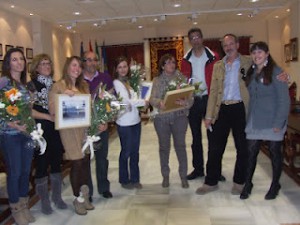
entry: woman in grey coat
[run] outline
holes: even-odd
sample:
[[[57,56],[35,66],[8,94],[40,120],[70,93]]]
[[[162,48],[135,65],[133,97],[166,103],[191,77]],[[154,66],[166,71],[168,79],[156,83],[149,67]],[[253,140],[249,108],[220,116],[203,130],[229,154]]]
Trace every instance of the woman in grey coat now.
[[[187,174],[187,158],[185,138],[188,124],[188,113],[193,101],[192,99],[178,99],[174,102],[182,106],[177,110],[169,112],[163,112],[165,108],[163,101],[166,93],[171,82],[181,85],[179,81],[186,81],[186,78],[176,70],[176,62],[174,56],[166,54],[161,57],[159,64],[159,76],[154,78],[153,82],[153,86],[150,99],[150,103],[158,112],[154,118],[154,125],[159,141],[159,152],[161,168],[161,172],[163,177],[162,187],[169,187],[169,179],[170,169],[169,164],[170,146],[171,135],[173,136],[174,146],[179,165],[179,173],[181,180],[181,185],[184,189],[190,187],[186,178]]]
[[[272,164],[273,173],[271,186],[265,197],[266,200],[275,199],[281,187],[279,180],[281,175],[282,169],[283,154],[282,153],[282,142],[287,125],[288,113],[289,115],[290,102],[287,83],[280,81],[275,77],[283,71],[276,65],[270,54],[268,46],[265,42],[257,42],[252,45],[250,50],[253,61],[253,65],[249,69],[245,78],[245,81],[249,91],[250,97],[250,101],[246,127],[246,134],[249,158],[246,182],[240,197],[242,199],[247,199],[251,193],[253,185],[252,182],[252,178],[256,167],[257,157],[262,141],[268,141]]]

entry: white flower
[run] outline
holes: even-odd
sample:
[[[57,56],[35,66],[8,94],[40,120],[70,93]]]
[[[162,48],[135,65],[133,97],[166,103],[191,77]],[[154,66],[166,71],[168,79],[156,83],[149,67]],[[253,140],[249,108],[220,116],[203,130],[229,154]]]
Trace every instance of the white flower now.
[[[5,108],[5,104],[1,102],[0,103],[0,109],[1,109]]]

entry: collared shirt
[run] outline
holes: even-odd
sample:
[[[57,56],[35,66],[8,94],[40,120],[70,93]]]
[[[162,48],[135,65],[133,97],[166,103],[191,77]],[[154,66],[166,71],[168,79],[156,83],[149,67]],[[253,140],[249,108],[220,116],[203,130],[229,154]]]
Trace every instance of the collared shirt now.
[[[222,101],[229,100],[239,100],[243,99],[241,97],[239,83],[239,77],[240,61],[240,57],[238,57],[234,60],[232,64],[228,63],[227,62],[227,57],[226,57],[222,60],[224,60],[225,68],[225,73],[224,86],[223,97]]]
[[[200,94],[203,95],[207,95],[207,85],[205,79],[205,66],[208,59],[207,55],[205,54],[205,50],[203,50],[203,52],[201,56],[200,57],[196,57],[193,52],[192,52],[191,56],[189,60],[191,62],[192,68],[192,79],[193,77],[192,83],[194,83],[201,82],[200,89],[203,90],[205,90]]]
[[[101,73],[98,71],[96,71],[96,72],[92,78],[87,78],[89,77],[84,76],[85,81],[88,83],[90,90],[90,92],[93,96],[97,90],[96,90],[98,86],[102,81],[103,85],[106,85],[106,90],[109,90],[113,88],[113,86],[112,79],[108,73]]]

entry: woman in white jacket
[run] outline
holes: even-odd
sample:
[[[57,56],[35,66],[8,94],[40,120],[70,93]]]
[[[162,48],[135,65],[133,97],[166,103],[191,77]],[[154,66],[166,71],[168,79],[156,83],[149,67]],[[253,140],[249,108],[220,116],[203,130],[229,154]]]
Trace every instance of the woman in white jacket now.
[[[125,110],[119,114],[116,123],[121,145],[121,150],[119,158],[119,181],[122,187],[126,189],[143,188],[140,182],[139,163],[139,151],[141,131],[141,122],[138,109],[137,107],[144,106],[148,104],[146,100],[137,98],[139,97],[129,85],[130,71],[127,59],[122,56],[117,58],[115,62],[115,79],[113,82],[116,93],[119,94],[126,106]]]

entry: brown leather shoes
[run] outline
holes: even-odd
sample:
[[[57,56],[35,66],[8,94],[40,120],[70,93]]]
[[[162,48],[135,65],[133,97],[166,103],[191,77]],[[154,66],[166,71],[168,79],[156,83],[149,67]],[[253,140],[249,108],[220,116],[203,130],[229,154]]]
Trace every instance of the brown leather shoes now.
[[[200,195],[204,195],[210,192],[212,192],[218,190],[218,185],[213,185],[213,186],[205,184],[203,184],[203,186],[198,188],[196,191],[196,194]]]

